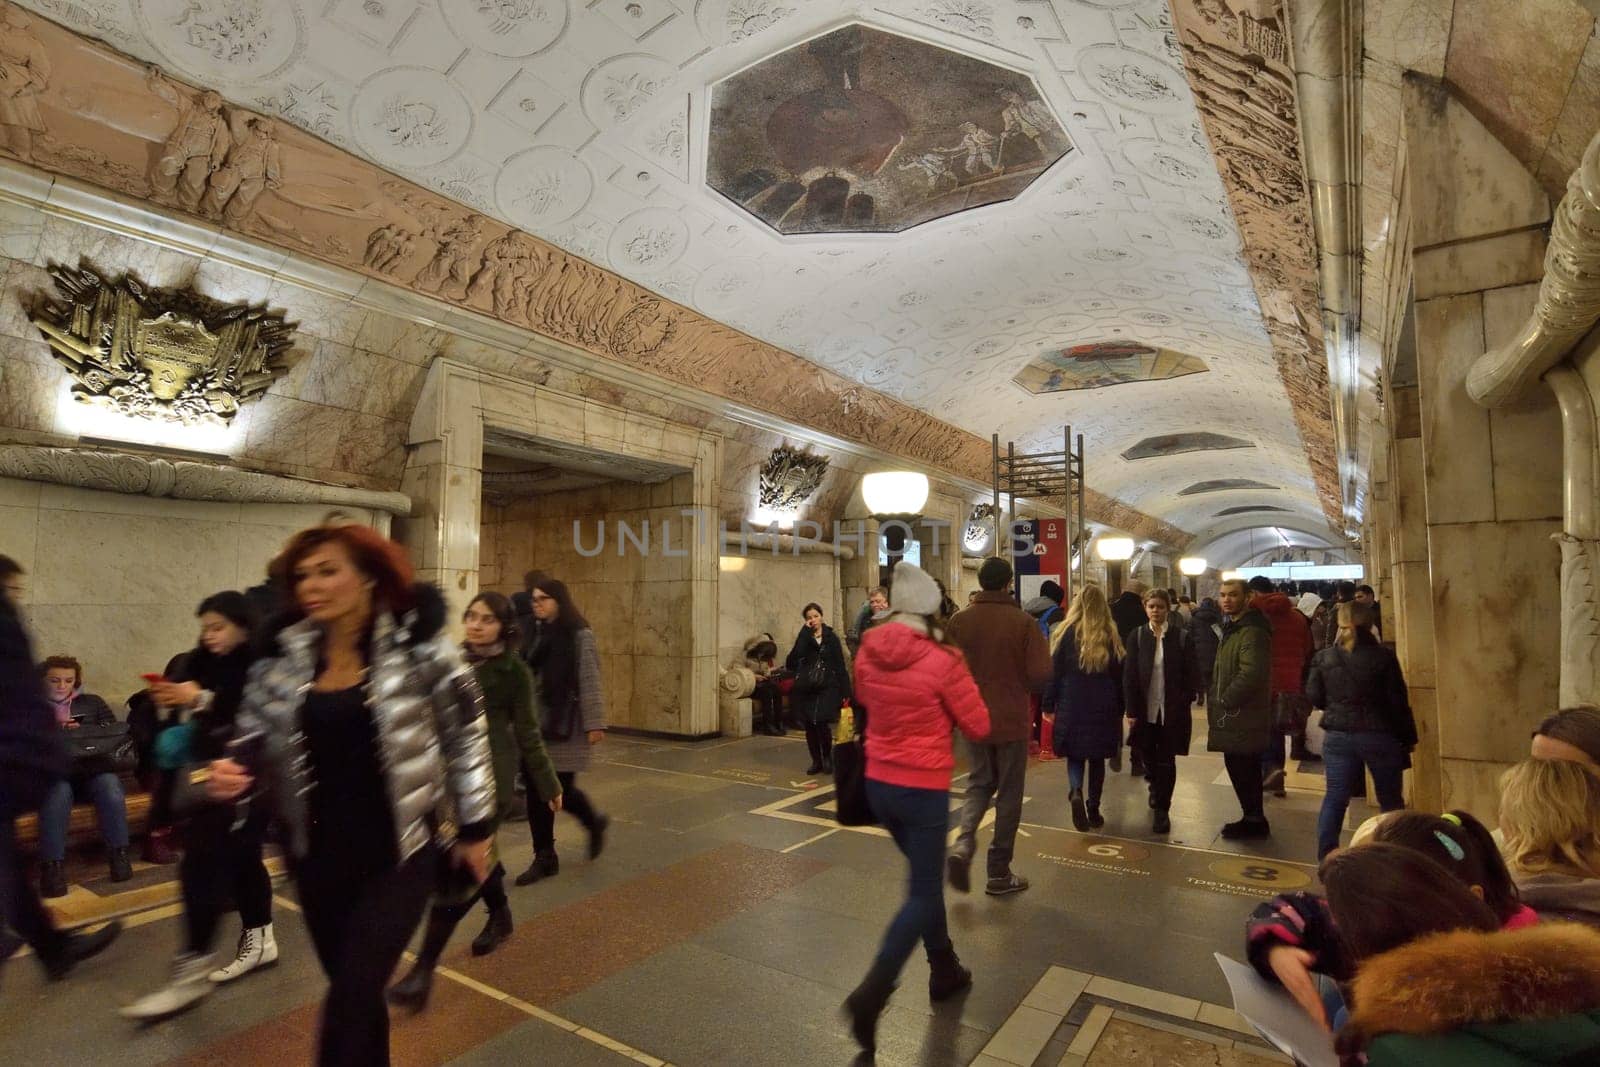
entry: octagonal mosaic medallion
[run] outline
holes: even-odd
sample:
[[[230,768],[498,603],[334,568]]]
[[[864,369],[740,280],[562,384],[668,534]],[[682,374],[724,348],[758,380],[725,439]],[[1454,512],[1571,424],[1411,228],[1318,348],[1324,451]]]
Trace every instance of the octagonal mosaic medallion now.
[[[707,168],[707,184],[781,233],[894,232],[966,210],[1012,199],[1074,147],[1030,77],[976,58],[855,23],[780,52],[713,86]]]
[[[1197,357],[1133,341],[1118,340],[1088,343],[1045,352],[1028,363],[1014,379],[1015,383],[1032,394],[1101,388],[1134,382],[1170,379],[1208,371],[1207,365]]]

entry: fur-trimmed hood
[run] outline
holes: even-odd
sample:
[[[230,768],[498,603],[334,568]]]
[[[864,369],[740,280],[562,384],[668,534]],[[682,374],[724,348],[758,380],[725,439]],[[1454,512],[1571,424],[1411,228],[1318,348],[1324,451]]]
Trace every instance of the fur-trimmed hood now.
[[[1549,923],[1512,931],[1489,933],[1462,931],[1434,935],[1371,958],[1360,965],[1351,986],[1352,1014],[1336,1040],[1339,1053],[1350,1058],[1384,1035],[1439,1036],[1468,1027],[1553,1020],[1600,1011],[1600,933],[1577,924]]]

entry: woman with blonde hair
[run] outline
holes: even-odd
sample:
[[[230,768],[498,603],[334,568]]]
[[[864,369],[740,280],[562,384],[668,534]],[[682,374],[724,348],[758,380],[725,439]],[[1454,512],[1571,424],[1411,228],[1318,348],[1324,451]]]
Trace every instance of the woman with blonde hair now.
[[[1501,777],[1500,827],[1504,836],[1503,853],[1522,900],[1543,917],[1570,920],[1600,927],[1600,778],[1579,762],[1529,758],[1511,768]]]
[[[1054,680],[1047,695],[1047,705],[1054,708],[1053,751],[1067,761],[1073,826],[1080,832],[1105,825],[1100,809],[1107,760],[1116,755],[1121,747],[1123,706],[1122,665],[1125,651],[1103,589],[1087,584],[1069,606],[1066,618],[1053,637]]]
[[[1374,612],[1369,605],[1349,601],[1337,607],[1338,629],[1335,642],[1315,655],[1308,675],[1306,693],[1313,706],[1323,708],[1325,793],[1318,819],[1318,860],[1337,848],[1350,796],[1363,782],[1363,766],[1371,772],[1382,812],[1404,808],[1403,773],[1417,740],[1406,684],[1395,654],[1379,642],[1373,632]]]

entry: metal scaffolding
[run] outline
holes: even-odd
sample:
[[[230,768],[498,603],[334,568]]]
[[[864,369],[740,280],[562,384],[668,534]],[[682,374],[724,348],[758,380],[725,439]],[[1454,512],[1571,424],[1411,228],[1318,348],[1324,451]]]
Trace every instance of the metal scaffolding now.
[[[1007,442],[1002,454],[999,434],[992,435],[993,476],[993,499],[997,553],[1000,545],[1015,567],[1014,541],[1011,534],[1016,518],[1016,498],[1023,496],[1043,502],[1059,500],[1068,533],[1067,558],[1063,586],[1069,604],[1082,580],[1083,553],[1087,546],[1087,525],[1085,501],[1085,459],[1083,434],[1077,434],[1075,449],[1072,429],[1070,425],[1063,428],[1062,451],[1018,454],[1013,442]],[[1001,493],[1006,495],[1007,512],[1001,510]]]

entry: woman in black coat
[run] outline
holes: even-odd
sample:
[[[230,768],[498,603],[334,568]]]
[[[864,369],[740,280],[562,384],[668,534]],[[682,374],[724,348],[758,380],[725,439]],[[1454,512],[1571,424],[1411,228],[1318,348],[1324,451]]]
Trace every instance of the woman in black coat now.
[[[1191,704],[1198,682],[1194,643],[1180,616],[1173,613],[1168,592],[1157,589],[1146,593],[1143,601],[1149,622],[1129,632],[1127,644],[1127,657],[1122,678],[1130,748],[1142,754],[1148,777],[1153,833],[1170,833],[1169,808],[1177,776],[1176,757],[1188,754],[1192,729]]]
[[[842,643],[834,630],[824,623],[821,606],[810,602],[803,610],[804,624],[786,660],[786,668],[796,675],[790,698],[791,709],[804,725],[811,762],[806,774],[832,773],[832,728],[840,719],[840,711],[849,682]],[[821,679],[815,677],[817,664],[822,668]]]
[[[1190,617],[1187,628],[1194,650],[1198,702],[1203,706],[1209,689],[1220,639],[1220,633],[1223,620],[1215,600],[1209,597],[1202,600]]]

